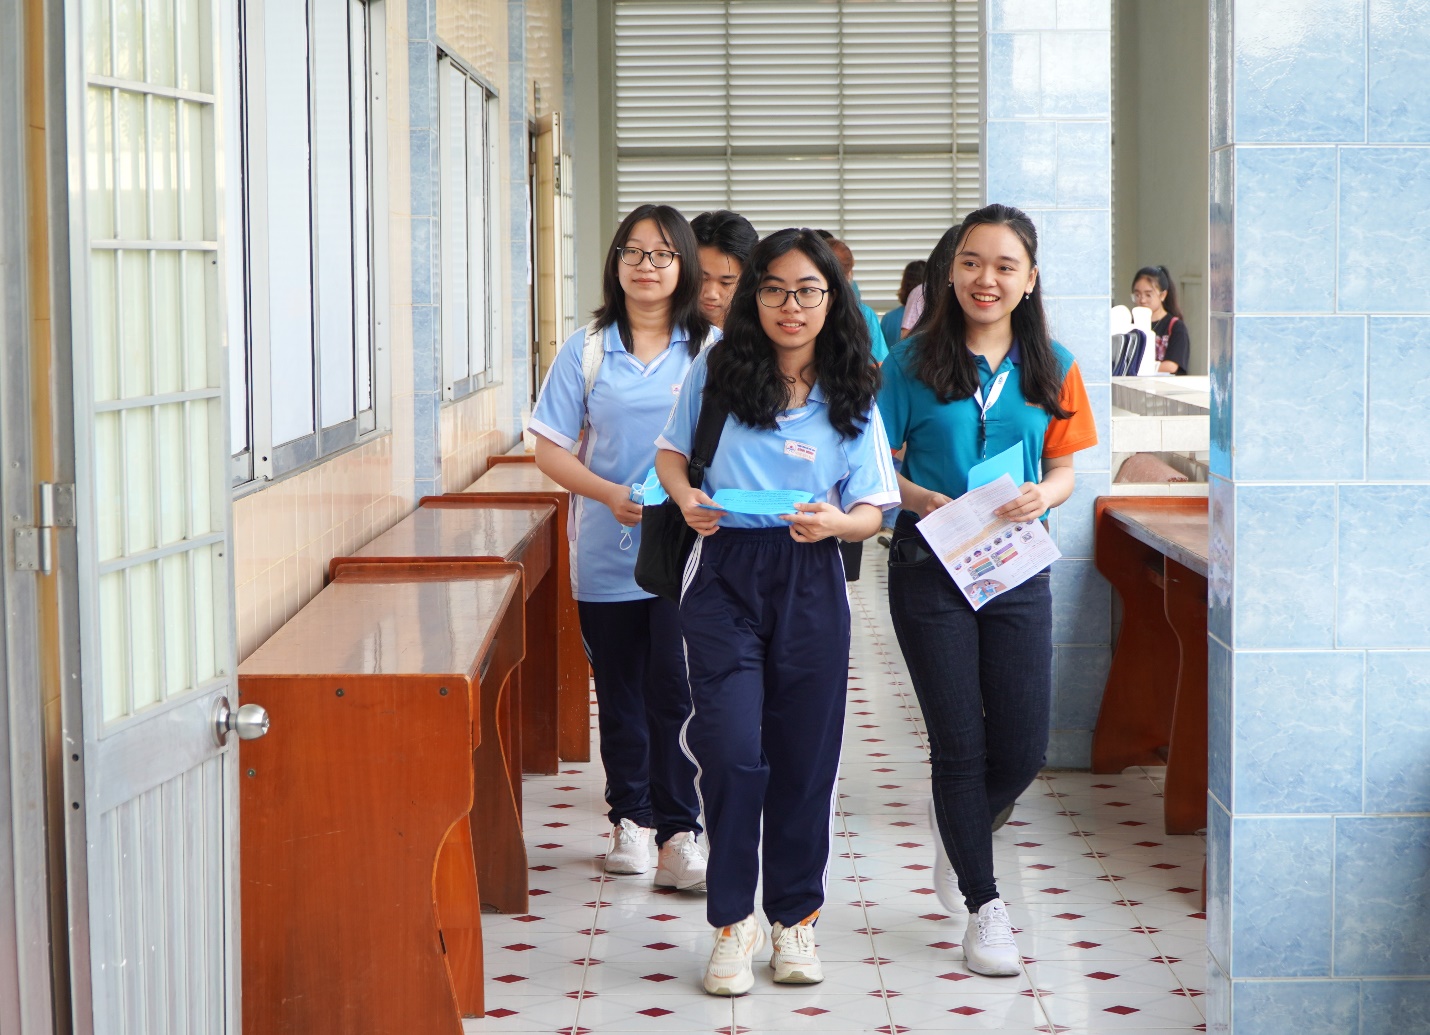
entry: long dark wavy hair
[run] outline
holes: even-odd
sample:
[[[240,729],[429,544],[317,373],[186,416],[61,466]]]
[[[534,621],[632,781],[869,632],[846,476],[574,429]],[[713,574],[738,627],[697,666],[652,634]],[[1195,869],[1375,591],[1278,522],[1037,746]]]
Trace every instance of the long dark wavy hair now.
[[[937,301],[947,289],[953,254],[960,237],[960,226],[953,226],[946,231],[932,249],[925,263],[922,279],[923,309],[918,320],[910,330],[911,336],[924,330],[931,324]]]
[[[933,390],[941,403],[970,398],[980,386],[977,363],[967,346],[965,315],[952,287],[945,284],[935,298],[925,298],[926,306],[936,302],[934,314],[911,347],[911,367],[916,376]],[[1011,313],[1012,331],[1021,351],[1020,382],[1026,400],[1041,407],[1055,419],[1066,419],[1071,415],[1059,402],[1064,373],[1054,351],[1042,302],[1042,277],[1038,275],[1030,296],[1018,303]],[[1031,219],[1021,210],[996,203],[970,213],[959,226],[951,256],[955,256],[973,229],[984,224],[1008,226],[1024,245],[1033,268],[1037,269],[1037,234]]]
[[[1151,280],[1156,286],[1156,290],[1166,292],[1166,297],[1163,302],[1163,307],[1168,314],[1179,319],[1184,319],[1179,303],[1175,284],[1167,267],[1159,265],[1140,268],[1133,278],[1131,289],[1135,290],[1138,281],[1145,278]]]
[[[880,384],[878,369],[872,363],[869,332],[852,290],[828,244],[813,230],[790,228],[766,236],[753,250],[736,286],[726,320],[723,339],[709,350],[706,393],[748,427],[777,429],[776,415],[788,408],[792,390],[779,371],[776,347],[761,327],[757,289],[763,285],[772,262],[795,249],[808,257],[828,284],[825,322],[814,343],[814,378],[826,397],[831,425],[846,439],[858,435]]]
[[[648,218],[656,223],[665,239],[679,256],[678,263],[679,273],[675,290],[671,298],[670,315],[670,331],[683,327],[688,337],[687,348],[691,356],[697,355],[711,327],[699,306],[701,275],[696,238],[686,218],[674,207],[661,204],[642,204],[628,213],[613,236],[605,260],[602,284],[603,300],[592,316],[600,331],[614,323],[628,352],[632,349],[633,343],[626,310],[625,293],[619,278],[620,254],[636,224]]]

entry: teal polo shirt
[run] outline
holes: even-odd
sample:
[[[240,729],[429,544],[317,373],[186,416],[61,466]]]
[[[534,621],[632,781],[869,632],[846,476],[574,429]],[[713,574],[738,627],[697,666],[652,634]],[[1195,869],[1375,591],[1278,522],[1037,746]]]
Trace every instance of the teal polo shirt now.
[[[1071,353],[1055,341],[1052,346],[1064,373],[1059,402],[1071,417],[1055,421],[1042,407],[1027,401],[1021,386],[1021,350],[1016,340],[997,370],[991,370],[984,356],[975,357],[985,398],[994,379],[1005,371],[1009,376],[986,418],[987,441],[979,448],[979,407],[973,398],[944,402],[910,369],[915,336],[897,343],[883,366],[883,382],[877,401],[891,444],[907,446],[901,474],[919,486],[955,498],[966,492],[969,468],[1017,444],[1022,446],[1027,480],[1041,481],[1043,458],[1069,455],[1097,443],[1095,422],[1079,370]]]

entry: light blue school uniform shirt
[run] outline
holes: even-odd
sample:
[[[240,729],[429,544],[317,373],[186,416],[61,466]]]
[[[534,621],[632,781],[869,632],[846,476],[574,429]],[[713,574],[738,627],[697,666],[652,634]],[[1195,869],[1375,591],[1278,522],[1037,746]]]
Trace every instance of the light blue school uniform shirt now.
[[[886,511],[898,505],[900,495],[882,419],[876,407],[871,405],[858,435],[846,441],[830,423],[824,393],[816,383],[803,407],[779,414],[777,430],[750,428],[728,416],[714,457],[705,475],[703,491],[712,496],[721,488],[752,490],[791,490],[811,493],[814,502],[827,501],[847,512],[857,503],[868,503]],[[689,457],[707,373],[706,352],[695,359],[670,418],[656,444]],[[742,528],[788,527],[788,523],[773,515],[729,514],[721,518],[721,527]]]
[[[882,364],[889,353],[889,346],[887,342],[877,313],[870,307],[861,303],[860,308],[865,320],[868,329],[871,345],[871,358],[874,363]]]
[[[547,376],[530,422],[530,431],[570,450],[576,446],[584,424],[589,424],[577,455],[587,468],[604,479],[627,486],[644,481],[655,460],[655,441],[664,426],[691,367],[686,331],[676,329],[666,350],[644,365],[624,347],[615,324],[603,329],[604,357],[588,400],[583,370],[584,328],[563,344]],[[638,587],[633,575],[640,534],[639,526],[630,529],[631,547],[623,551],[620,546],[624,530],[607,506],[573,493],[570,522],[572,590],[577,601],[612,602],[648,599],[652,596]]]

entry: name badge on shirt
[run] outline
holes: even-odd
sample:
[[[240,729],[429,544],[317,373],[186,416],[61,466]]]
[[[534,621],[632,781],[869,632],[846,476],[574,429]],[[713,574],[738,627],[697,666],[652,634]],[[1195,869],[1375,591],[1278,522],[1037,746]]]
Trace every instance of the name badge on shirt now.
[[[784,448],[785,455],[811,462],[816,460],[816,449],[812,446],[792,440],[786,440]]]
[[[676,382],[671,385],[671,390],[673,395],[679,396],[681,391],[682,383],[680,382]]]

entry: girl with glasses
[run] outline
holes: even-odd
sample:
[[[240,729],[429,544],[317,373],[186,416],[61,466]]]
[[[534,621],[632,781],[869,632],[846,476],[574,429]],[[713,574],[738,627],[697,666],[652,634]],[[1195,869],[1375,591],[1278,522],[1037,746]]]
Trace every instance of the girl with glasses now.
[[[860,541],[876,533],[884,511],[900,499],[886,439],[874,400],[878,382],[862,314],[829,246],[812,230],[790,229],[775,233],[756,246],[734,292],[723,340],[696,360],[658,444],[657,471],[699,538],[689,558],[680,608],[693,707],[682,741],[696,765],[710,848],[707,915],[717,934],[702,985],[712,995],[742,995],[753,986],[752,960],[766,938],[754,914],[756,883],[763,873],[763,909],[771,924],[773,981],[811,984],[823,979],[812,930],[824,900],[833,798],[842,732],[851,623],[837,539]],[[722,489],[801,491],[813,497],[784,514],[756,515],[709,509]],[[702,489],[692,488],[686,473],[695,428],[703,405],[728,413]]]
[[[643,874],[649,869],[651,829],[659,849],[655,884],[695,891],[704,889],[705,869],[692,765],[679,748],[679,733],[690,709],[676,606],[641,590],[633,580],[643,506],[632,498],[633,486],[644,483],[655,456],[654,443],[703,344],[714,334],[699,305],[701,278],[694,235],[682,214],[667,205],[638,206],[622,221],[607,251],[603,280],[603,300],[590,325],[566,341],[550,369],[531,419],[538,468],[573,494],[572,582],[586,651],[592,667],[599,710],[600,752],[606,775],[606,798],[613,830],[603,866],[609,874]]]
[[[1176,288],[1165,265],[1140,268],[1134,277],[1131,295],[1134,305],[1147,307],[1151,310],[1159,372],[1186,375],[1190,356],[1189,334],[1178,303]]]
[[[1020,957],[994,875],[992,837],[995,817],[1010,807],[1035,778],[1046,757],[1052,689],[1052,619],[1049,569],[975,610],[923,539],[914,522],[966,492],[969,468],[1016,445],[1022,448],[1025,471],[1031,474],[1018,497],[997,512],[1008,520],[1033,521],[1068,499],[1074,488],[1073,455],[1098,441],[1091,408],[1073,355],[1051,339],[1042,305],[1036,230],[1023,211],[992,204],[970,214],[955,231],[947,286],[930,300],[935,309],[922,330],[899,344],[885,363],[879,406],[892,440],[907,445],[900,480],[903,504],[889,553],[890,615],[928,727],[932,765],[931,823],[936,842],[934,887],[946,911],[969,914],[963,945],[966,966],[975,973],[994,976],[1020,974]]]

